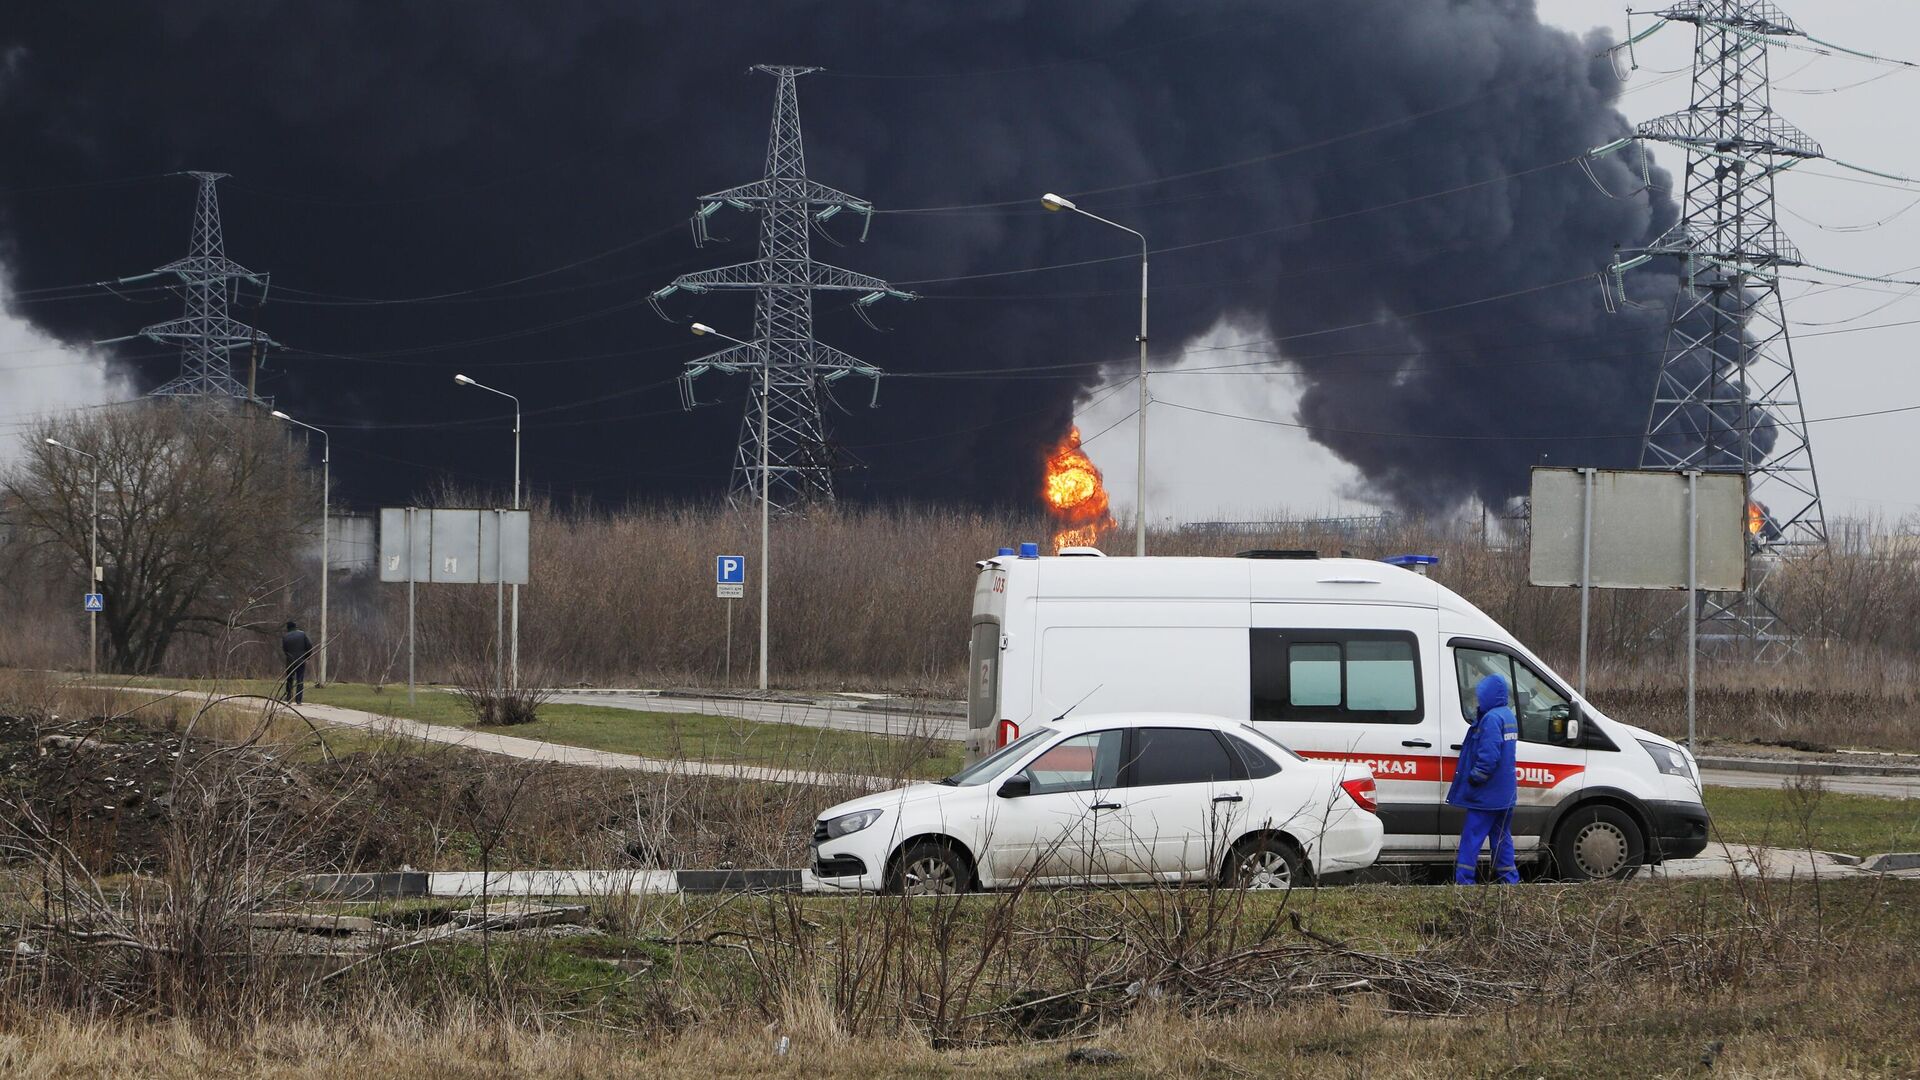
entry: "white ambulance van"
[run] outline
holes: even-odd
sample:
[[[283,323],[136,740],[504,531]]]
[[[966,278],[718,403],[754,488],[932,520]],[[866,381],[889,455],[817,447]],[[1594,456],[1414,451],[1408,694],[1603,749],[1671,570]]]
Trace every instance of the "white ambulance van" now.
[[[1251,721],[1304,757],[1363,762],[1374,774],[1386,834],[1381,862],[1452,864],[1464,815],[1444,801],[1475,706],[1474,687],[1489,672],[1508,677],[1520,730],[1519,793],[1513,826],[1518,857],[1572,878],[1619,878],[1647,864],[1696,855],[1707,845],[1707,819],[1692,755],[1672,741],[1603,715],[1489,616],[1421,573],[1369,559],[1320,558],[1311,552],[1250,552],[1239,558],[1108,558],[1091,549],[1045,558],[1030,544],[980,563],[971,618],[968,761],[1063,713],[1201,713]]]

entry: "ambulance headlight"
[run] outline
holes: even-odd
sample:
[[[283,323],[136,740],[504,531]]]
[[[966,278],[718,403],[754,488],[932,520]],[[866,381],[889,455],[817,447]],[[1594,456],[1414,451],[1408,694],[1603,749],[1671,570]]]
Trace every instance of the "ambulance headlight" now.
[[[883,812],[880,808],[839,816],[825,822],[827,839],[833,839],[866,829],[879,819]]]
[[[1638,740],[1648,753],[1661,773],[1693,780],[1693,774],[1686,756],[1681,750],[1664,744],[1643,740]]]

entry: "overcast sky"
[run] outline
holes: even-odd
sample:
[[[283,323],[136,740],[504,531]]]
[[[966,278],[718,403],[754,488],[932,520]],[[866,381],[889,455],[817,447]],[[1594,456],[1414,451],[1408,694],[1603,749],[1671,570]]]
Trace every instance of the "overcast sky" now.
[[[1158,520],[1263,519],[1283,510],[1305,516],[1375,513],[1358,471],[1298,432],[1157,407],[1150,412],[1150,514]],[[1813,419],[1920,403],[1920,324],[1865,328],[1920,320],[1916,290],[1868,283],[1845,289],[1801,280],[1785,289],[1806,415]],[[1920,72],[1791,49],[1773,50],[1774,110],[1814,137],[1832,157],[1902,176],[1920,177],[1920,140],[1913,137]],[[1810,263],[1865,274],[1920,278],[1920,189],[1889,186],[1827,164],[1790,171],[1778,183],[1782,226]],[[1920,516],[1920,471],[1910,465],[1920,412],[1814,424],[1810,431],[1828,516]],[[1781,5],[1803,30],[1824,40],[1892,57],[1920,60],[1920,5],[1910,0],[1805,0]],[[1621,107],[1635,122],[1686,108],[1692,29],[1676,24],[1642,44]],[[1228,380],[1180,375],[1177,370],[1153,378],[1154,397],[1238,414],[1289,416],[1298,392],[1284,376]],[[1137,428],[1129,418],[1136,398],[1129,388],[1081,409],[1083,434],[1105,432],[1087,448],[1111,481],[1117,506],[1133,506]],[[1626,18],[1614,0],[1539,0],[1541,18],[1578,33],[1600,26],[1623,38]],[[1658,147],[1654,159],[1677,173],[1683,162],[1676,149]],[[1598,289],[1565,294],[1565,302],[1600,304]]]

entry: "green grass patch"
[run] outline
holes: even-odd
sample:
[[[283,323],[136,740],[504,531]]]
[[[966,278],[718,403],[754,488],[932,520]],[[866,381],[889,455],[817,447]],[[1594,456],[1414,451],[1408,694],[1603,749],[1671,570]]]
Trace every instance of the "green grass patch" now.
[[[499,734],[653,758],[933,779],[951,774],[961,767],[961,749],[953,743],[697,714],[637,711],[606,706],[550,702],[540,708],[540,719],[530,724],[480,729]],[[474,727],[472,715],[458,696],[443,689],[420,689],[411,703],[404,688],[351,683],[338,683],[306,690],[306,703],[329,705],[445,726]],[[129,681],[124,685],[174,688],[230,694],[275,695],[279,685],[268,681],[147,679]],[[328,743],[340,754],[338,740],[351,735],[332,728],[327,734]]]
[[[1716,837],[1729,842],[1811,847],[1816,849],[1863,855],[1892,851],[1920,851],[1920,801],[1895,799],[1828,791],[1707,787],[1704,800],[1712,816]]]

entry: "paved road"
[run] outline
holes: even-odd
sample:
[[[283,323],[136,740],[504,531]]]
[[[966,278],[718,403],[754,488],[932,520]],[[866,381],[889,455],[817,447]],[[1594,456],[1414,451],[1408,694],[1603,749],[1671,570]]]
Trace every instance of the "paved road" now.
[[[951,715],[861,706],[859,700],[823,699],[803,704],[667,696],[636,692],[569,692],[556,695],[556,700],[643,711],[694,713],[888,735],[915,735],[959,741],[965,738],[966,720]],[[1920,798],[1920,777],[1835,776],[1821,778],[1828,791],[1896,798]],[[1703,783],[1710,786],[1770,789],[1783,789],[1792,778],[1782,774],[1709,769],[1702,772]]]
[[[1860,794],[1903,799],[1920,799],[1920,778],[1873,776],[1825,776],[1819,778],[1825,790],[1838,793]],[[1785,787],[1795,778],[1782,774],[1707,769],[1702,771],[1702,782],[1709,786],[1744,788],[1781,789]]]

